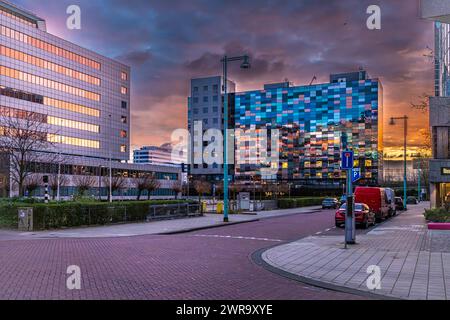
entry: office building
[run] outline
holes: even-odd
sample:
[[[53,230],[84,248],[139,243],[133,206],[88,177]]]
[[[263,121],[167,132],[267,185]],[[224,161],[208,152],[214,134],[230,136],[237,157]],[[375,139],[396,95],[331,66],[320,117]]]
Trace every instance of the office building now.
[[[133,163],[138,164],[152,164],[161,165],[176,166],[180,167],[181,163],[187,164],[187,154],[172,154],[172,146],[169,142],[160,146],[145,146],[139,149],[133,150]]]
[[[119,62],[101,55],[60,38],[47,32],[45,20],[28,11],[19,8],[7,2],[0,1],[0,110],[2,117],[12,117],[20,119],[32,115],[47,125],[48,131],[41,134],[52,144],[49,150],[35,150],[40,153],[58,154],[58,159],[82,166],[90,162],[95,162],[95,166],[109,166],[110,159],[114,168],[125,169],[123,162],[129,162],[130,130],[130,68]],[[19,192],[11,181],[8,170],[3,170],[2,178],[3,186],[11,185],[9,195],[15,195]],[[142,169],[148,171],[161,170],[150,166]]]

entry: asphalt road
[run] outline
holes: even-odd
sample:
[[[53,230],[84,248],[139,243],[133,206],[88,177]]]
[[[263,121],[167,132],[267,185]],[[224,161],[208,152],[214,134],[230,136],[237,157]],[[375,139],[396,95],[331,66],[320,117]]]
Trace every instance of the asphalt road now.
[[[343,234],[342,230],[334,229],[334,210],[324,210],[318,212],[294,215],[174,235],[155,235],[112,238],[14,240],[0,240],[0,299],[363,299],[358,296],[312,287],[268,271],[251,260],[251,254],[257,250],[315,234]],[[78,265],[81,271],[81,290],[69,290],[66,286],[68,265]]]

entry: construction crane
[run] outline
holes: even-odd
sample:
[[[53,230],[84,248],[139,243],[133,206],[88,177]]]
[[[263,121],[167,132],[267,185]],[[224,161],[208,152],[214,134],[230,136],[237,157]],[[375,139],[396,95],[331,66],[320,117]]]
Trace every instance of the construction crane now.
[[[309,85],[312,85],[315,80],[317,80],[317,77],[314,75]]]

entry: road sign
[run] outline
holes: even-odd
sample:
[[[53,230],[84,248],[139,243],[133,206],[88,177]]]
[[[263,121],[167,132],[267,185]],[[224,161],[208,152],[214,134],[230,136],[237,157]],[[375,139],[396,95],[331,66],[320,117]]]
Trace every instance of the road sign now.
[[[360,168],[353,168],[352,171],[352,182],[355,182],[361,178],[361,172]]]
[[[343,151],[341,157],[341,169],[345,169],[348,170],[353,168],[353,151]]]

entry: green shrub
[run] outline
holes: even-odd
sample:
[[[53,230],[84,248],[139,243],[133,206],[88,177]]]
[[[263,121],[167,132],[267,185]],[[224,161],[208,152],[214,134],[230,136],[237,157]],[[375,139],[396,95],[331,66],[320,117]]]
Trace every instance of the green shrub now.
[[[306,197],[304,198],[287,198],[279,199],[278,202],[278,208],[282,209],[293,208],[303,207],[308,206],[321,205],[322,202],[324,198],[320,197]]]
[[[29,207],[33,208],[33,226],[35,230],[40,230],[93,225],[101,225],[124,222],[145,221],[148,214],[150,205],[174,204],[179,203],[186,203],[186,201],[178,200],[151,200],[149,201],[134,201],[112,202],[114,203],[104,202],[85,201],[77,202],[55,202],[47,204],[41,203],[5,202],[0,203],[0,228],[17,228],[18,223],[17,212],[19,207]]]
[[[424,216],[427,221],[436,222],[450,222],[450,212],[448,209],[444,208],[435,208],[433,209],[425,210]]]

